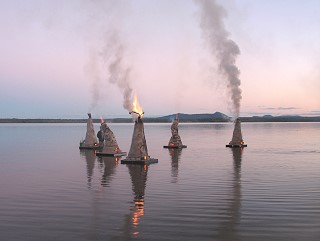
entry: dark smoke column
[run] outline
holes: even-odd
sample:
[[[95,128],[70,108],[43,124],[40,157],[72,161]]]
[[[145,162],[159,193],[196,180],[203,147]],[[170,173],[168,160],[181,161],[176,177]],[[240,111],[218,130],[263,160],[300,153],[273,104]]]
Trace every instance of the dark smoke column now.
[[[236,57],[240,54],[240,50],[238,46],[234,41],[229,38],[230,33],[225,29],[224,21],[223,21],[226,16],[226,12],[224,8],[217,4],[216,0],[194,0],[199,5],[200,9],[201,17],[200,25],[203,32],[203,36],[205,40],[209,45],[211,54],[217,58],[219,62],[219,70],[224,77],[226,78],[228,90],[231,96],[232,108],[233,113],[235,118],[239,117],[240,110],[241,92],[240,86],[241,82],[239,78],[240,72],[236,65]]]

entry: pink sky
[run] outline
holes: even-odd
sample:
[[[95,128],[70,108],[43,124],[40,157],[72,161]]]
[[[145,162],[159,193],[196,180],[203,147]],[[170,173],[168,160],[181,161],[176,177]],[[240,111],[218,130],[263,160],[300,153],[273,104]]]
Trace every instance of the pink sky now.
[[[96,68],[88,70],[91,54],[101,51],[107,33],[113,28],[119,35],[124,47],[123,64],[131,69],[130,76],[130,84],[136,94],[147,116],[165,115],[177,112],[190,113],[210,113],[218,111],[231,115],[228,106],[230,98],[226,90],[226,82],[217,70],[217,61],[211,55],[200,33],[198,8],[193,1],[178,0],[174,1],[108,1],[98,8],[89,1],[26,1],[1,1],[0,6],[0,30],[1,34],[0,57],[0,118],[11,117],[85,118],[93,101],[92,92],[95,77],[99,76],[98,88],[100,94],[97,105],[91,111],[96,118],[101,115],[106,118],[119,116],[130,117],[122,106],[122,96],[118,87],[108,82],[108,72],[100,57],[96,56]],[[291,114],[310,115],[320,115],[320,2],[316,0],[305,1],[289,0],[278,1],[274,0],[234,0],[230,1],[218,1],[228,12],[225,24],[230,36],[237,44],[241,51],[236,64],[241,72],[240,76],[242,93],[241,116],[270,114],[279,115]]]

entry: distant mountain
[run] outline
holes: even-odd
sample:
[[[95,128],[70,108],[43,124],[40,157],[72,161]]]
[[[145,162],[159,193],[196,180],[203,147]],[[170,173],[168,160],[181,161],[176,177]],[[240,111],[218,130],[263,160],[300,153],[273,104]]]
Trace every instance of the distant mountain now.
[[[228,116],[220,112],[215,112],[212,116],[213,119],[220,119],[229,120],[227,121],[231,120],[231,117]]]
[[[320,116],[308,117],[301,116],[297,115],[284,115],[280,116],[264,115],[265,116],[260,116],[244,117],[240,117],[240,120],[243,122],[320,122]]]
[[[308,117],[301,116],[297,115],[287,115],[279,116],[265,115],[263,116],[239,117],[242,122],[320,122],[320,116]],[[228,122],[232,120],[230,117],[220,112],[216,112],[212,114],[208,113],[204,114],[190,114],[178,113],[179,119],[182,122]],[[86,123],[87,119],[30,119],[8,118],[0,118],[0,123]],[[175,118],[177,114],[166,115],[168,116],[156,117],[144,117],[143,121],[147,123],[171,123]],[[133,122],[132,118],[115,118],[113,119],[106,120],[106,122],[111,123],[131,123]],[[100,119],[93,119],[93,123],[100,123]]]
[[[190,114],[178,113],[178,116],[179,120],[186,121],[211,121],[209,122],[215,121],[219,121],[223,122],[230,121],[231,118],[228,116],[220,112],[216,112],[212,114],[207,113],[203,114]],[[176,118],[176,114],[172,114],[170,115],[159,117],[156,119],[163,120],[168,120],[172,121],[173,120]]]

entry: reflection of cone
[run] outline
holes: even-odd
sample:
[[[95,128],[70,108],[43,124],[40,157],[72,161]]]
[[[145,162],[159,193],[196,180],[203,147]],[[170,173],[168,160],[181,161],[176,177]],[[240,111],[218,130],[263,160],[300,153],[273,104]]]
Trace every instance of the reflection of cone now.
[[[245,147],[247,146],[244,142],[242,138],[241,125],[241,123],[238,117],[235,122],[235,124],[232,139],[227,146],[228,147]]]
[[[130,217],[131,223],[131,228],[129,228],[133,231],[130,233],[134,236],[140,235],[138,230],[140,221],[144,214],[145,209],[144,208],[144,200],[145,190],[147,178],[147,172],[148,168],[145,164],[144,166],[140,165],[128,165],[129,172],[131,177],[132,185],[132,190],[134,194],[134,207]]]
[[[86,150],[80,153],[84,156],[85,156],[87,171],[87,184],[90,189],[91,185],[91,184],[93,173],[94,168],[95,164],[95,160],[96,158],[94,150]]]
[[[140,117],[135,122],[133,135],[130,150],[128,155],[125,160],[122,160],[121,163],[142,164],[151,163],[155,163],[159,161],[156,159],[151,158],[148,154],[147,145],[144,132],[144,125]]]
[[[234,168],[232,184],[230,192],[230,197],[228,197],[228,205],[225,209],[226,215],[227,218],[223,220],[218,230],[217,240],[239,240],[239,236],[237,234],[237,229],[239,225],[241,218],[241,211],[240,213],[241,207],[241,166],[242,154],[243,148],[232,148],[233,160],[233,168]]]
[[[173,181],[171,182],[177,182],[179,166],[179,161],[182,151],[181,149],[169,149],[169,151],[171,158],[171,176],[173,177]]]
[[[105,187],[109,186],[112,179],[115,173],[115,169],[118,163],[118,157],[105,156],[107,157],[102,157],[101,160],[103,161],[104,165],[104,170],[103,175],[101,181],[101,185]]]
[[[242,153],[243,149],[241,148],[235,148],[237,149],[232,149],[233,155],[234,166],[235,172],[236,173],[239,175],[241,166],[242,157]]]

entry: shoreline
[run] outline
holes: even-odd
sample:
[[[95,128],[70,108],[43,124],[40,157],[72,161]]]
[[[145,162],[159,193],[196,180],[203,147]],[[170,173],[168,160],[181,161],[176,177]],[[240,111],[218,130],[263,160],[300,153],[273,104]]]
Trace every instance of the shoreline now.
[[[240,117],[240,122],[320,122],[320,116],[312,117],[303,117],[299,116],[287,117],[280,116],[278,117]],[[67,119],[35,118],[0,118],[0,123],[86,123],[88,119]],[[179,119],[179,122],[184,123],[223,123],[232,122],[231,120],[221,119]],[[171,123],[173,119],[167,118],[169,119],[159,118],[150,118],[146,117],[142,119],[146,123]],[[131,123],[133,122],[132,118],[115,118],[113,119],[108,119],[104,121],[107,123]],[[101,123],[100,119],[93,119],[93,123]]]

